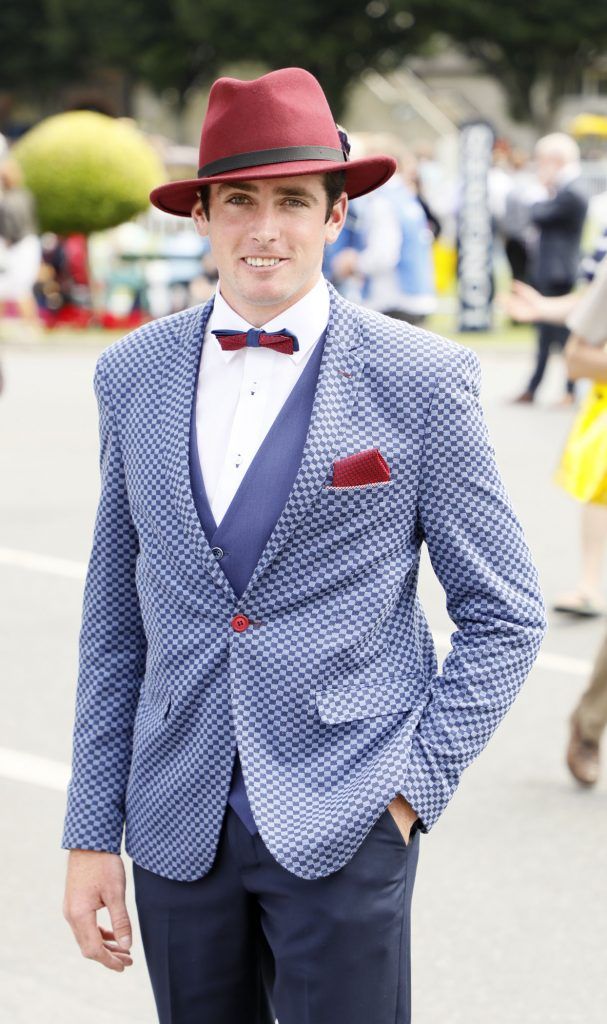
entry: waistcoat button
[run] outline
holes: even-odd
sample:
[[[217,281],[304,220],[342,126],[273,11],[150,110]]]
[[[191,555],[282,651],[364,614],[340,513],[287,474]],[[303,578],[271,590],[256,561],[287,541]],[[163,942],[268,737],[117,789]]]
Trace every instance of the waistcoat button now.
[[[250,621],[247,616],[243,615],[237,615],[232,618],[231,623],[233,629],[238,632],[242,632],[246,630],[250,623]]]

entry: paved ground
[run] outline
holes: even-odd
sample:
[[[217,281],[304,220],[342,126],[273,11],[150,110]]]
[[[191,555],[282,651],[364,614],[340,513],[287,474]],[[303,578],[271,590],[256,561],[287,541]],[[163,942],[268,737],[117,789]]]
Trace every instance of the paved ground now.
[[[88,556],[98,486],[96,409],[91,385],[95,350],[12,348],[3,353],[7,389],[0,403],[0,660],[4,685],[0,693],[0,767],[3,931],[0,961],[0,1019],[7,1024],[34,1024],[50,1018],[67,1024],[152,1024],[156,1019],[139,937],[136,930],[133,967],[119,976],[81,958],[61,913],[66,856],[59,846],[64,808],[65,765],[70,755],[82,580],[78,567]],[[603,1024],[607,1014],[607,871],[607,790],[604,780],[594,793],[580,793],[571,783],[562,762],[567,717],[601,638],[604,623],[574,623],[554,618],[539,661],[521,696],[484,754],[467,773],[456,797],[433,832],[423,839],[414,903],[414,1024]],[[575,580],[578,553],[577,508],[549,480],[572,413],[508,407],[503,400],[524,382],[528,356],[519,351],[482,354],[485,408],[502,471],[538,562],[547,598]],[[442,653],[450,629],[442,592],[425,564],[421,595]],[[554,364],[544,398],[545,403],[559,391],[560,368]],[[24,552],[49,558],[29,564]],[[129,901],[135,921],[129,870]]]

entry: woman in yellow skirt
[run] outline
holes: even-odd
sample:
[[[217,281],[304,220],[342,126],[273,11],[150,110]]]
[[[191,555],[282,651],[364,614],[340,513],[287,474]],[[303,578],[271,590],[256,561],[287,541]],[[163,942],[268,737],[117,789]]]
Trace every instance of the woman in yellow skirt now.
[[[586,290],[559,297],[546,297],[521,282],[513,282],[512,293],[502,303],[513,318],[524,322],[545,321],[565,323],[571,332],[565,351],[569,379],[590,378],[594,383],[573,425],[556,471],[555,481],[582,504],[582,571],[580,581],[575,589],[558,597],[553,606],[555,610],[586,617],[606,614],[607,606],[601,590],[602,567],[607,547],[607,350],[607,256],[600,265],[595,278]]]

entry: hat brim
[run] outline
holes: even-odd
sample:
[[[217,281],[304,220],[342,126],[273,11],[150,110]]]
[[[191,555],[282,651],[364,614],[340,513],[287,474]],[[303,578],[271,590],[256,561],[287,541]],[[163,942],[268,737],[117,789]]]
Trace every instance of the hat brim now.
[[[396,169],[396,160],[387,156],[375,156],[346,162],[315,161],[311,160],[263,165],[250,168],[243,168],[217,175],[173,182],[158,186],[150,194],[150,202],[162,211],[179,216],[189,217],[200,187],[207,184],[296,176],[342,171],[346,174],[345,190],[350,200],[363,195],[379,187],[392,177]]]

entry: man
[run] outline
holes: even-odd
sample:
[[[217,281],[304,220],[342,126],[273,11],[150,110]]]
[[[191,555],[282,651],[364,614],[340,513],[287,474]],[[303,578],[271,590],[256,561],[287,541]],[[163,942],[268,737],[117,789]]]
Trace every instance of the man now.
[[[215,300],[141,328],[100,355],[95,380],[101,420],[101,495],[85,592],[72,774],[63,842],[70,852],[64,909],[84,955],[119,971],[132,962],[120,846],[124,819],[145,954],[161,1023],[302,1024],[390,1024],[410,1021],[409,912],[421,831],[428,831],[446,807],[464,768],[481,750],[514,698],[536,655],[546,625],[536,572],[497,471],[479,405],[478,358],[463,347],[353,306],[328,287],[321,275],[323,246],[338,237],[350,198],[379,186],[394,172],[394,161],[382,156],[350,161],[319,84],[304,70],[290,67],[248,82],[222,78],[213,85],[202,133],[199,178],[158,187],[151,198],[161,209],[193,218],[198,232],[209,237],[220,278]],[[425,538],[458,630],[441,675],[416,592],[420,547]],[[98,929],[94,912],[107,905],[113,929]]]
[[[533,204],[530,211],[531,220],[538,230],[537,248],[531,271],[533,283],[543,296],[562,296],[571,290],[575,282],[579,264],[581,236],[587,209],[587,200],[580,183],[580,149],[571,137],[563,133],[552,133],[539,140],[535,149],[537,175],[540,182],[549,192],[549,198]],[[563,348],[567,338],[567,330],[563,326],[549,322],[538,322],[536,364],[531,378],[525,390],[514,401],[525,404],[533,402],[538,388],[543,378],[551,349],[555,346]],[[567,405],[573,402],[574,383],[568,380],[562,404]]]

